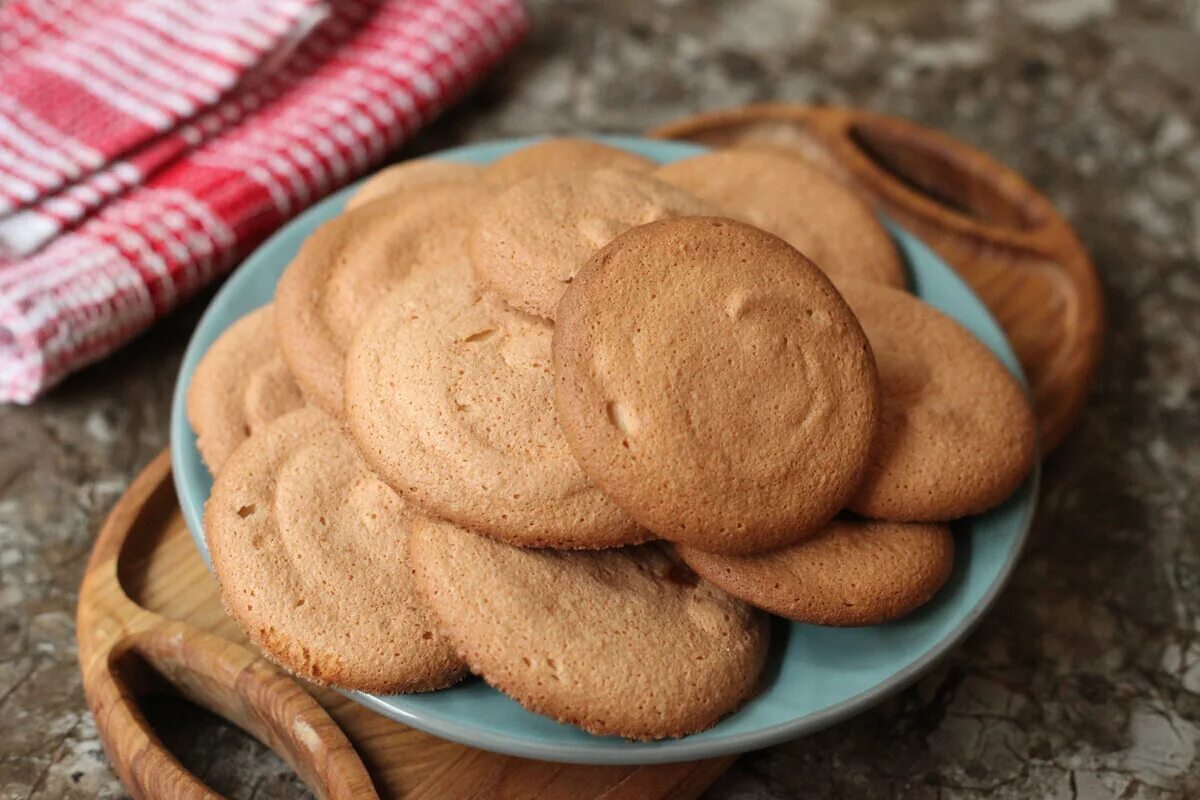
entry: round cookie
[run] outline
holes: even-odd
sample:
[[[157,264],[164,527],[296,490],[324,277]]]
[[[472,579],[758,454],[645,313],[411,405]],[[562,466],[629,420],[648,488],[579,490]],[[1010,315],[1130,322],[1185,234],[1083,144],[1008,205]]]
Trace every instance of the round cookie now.
[[[197,436],[196,445],[211,473],[215,474],[237,446],[260,427],[285,413],[303,405],[303,399],[281,355],[276,342],[273,306],[268,305],[248,314],[229,327],[211,346],[197,365],[188,389],[186,407],[188,419]]]
[[[466,257],[465,240],[467,228],[490,195],[485,189],[467,184],[431,186],[417,195],[388,195],[326,222],[305,241],[276,288],[277,328],[281,350],[296,380],[307,397],[330,414],[342,415],[345,352],[355,332],[375,302],[416,268],[440,269]]]
[[[875,625],[897,619],[928,602],[949,577],[953,566],[954,540],[947,525],[927,523],[900,523],[838,519],[811,537],[773,551],[743,556],[711,554],[679,545],[675,550],[699,575],[733,596],[779,616],[808,623],[835,626]]]
[[[774,234],[796,247],[837,282],[845,278],[858,278],[900,287],[906,285],[903,264],[888,234],[864,202],[818,168],[778,150],[751,148],[714,151],[660,167],[652,174],[724,209],[726,214]]]
[[[415,276],[381,301],[357,335],[349,354],[346,373],[346,415],[349,427],[366,459],[382,478],[414,502],[438,516],[518,545],[597,549],[643,541],[649,536],[587,479],[572,456],[555,419],[550,361],[552,330],[545,321],[514,311],[495,299],[482,296],[476,286],[454,273],[425,279]]]
[[[764,616],[699,579],[658,545],[586,553],[518,548],[477,535],[442,521],[424,520],[415,527],[411,542],[411,562],[417,585],[454,647],[474,672],[530,710],[594,733],[646,740],[681,736],[710,727],[753,695],[767,650],[768,630]]]
[[[347,200],[345,208],[351,210],[388,195],[445,184],[476,184],[482,180],[482,168],[475,165],[439,159],[416,159],[390,166],[376,173],[365,181]]]
[[[636,172],[649,171],[656,166],[655,162],[627,151],[591,140],[571,137],[558,137],[540,141],[515,151],[495,161],[484,170],[484,178],[489,184],[499,187],[507,187],[529,177],[546,173],[558,174],[566,171],[581,170],[588,171],[603,168],[612,168]]]
[[[233,453],[216,480],[205,510],[204,529],[226,609],[263,653],[287,669],[312,682],[377,693],[428,691],[455,683],[465,671],[414,588],[408,561],[409,539],[417,518],[398,495],[371,474],[338,422],[312,407],[286,414],[259,431]]]
[[[751,226],[728,219],[697,217],[654,222],[623,234],[589,260],[569,286],[559,306],[553,347],[557,410],[566,439],[585,472],[632,517],[659,536],[711,552],[744,553],[782,546],[818,530],[845,506],[866,467],[877,419],[878,387],[871,351],[857,321],[826,276],[786,242]]]
[[[560,296],[579,268],[594,252],[624,231],[641,224],[668,217],[712,213],[712,207],[679,189],[642,174],[607,169],[588,172],[579,171],[540,174],[520,182],[498,195],[489,209],[480,215],[470,238],[470,260],[481,282],[515,308],[552,320]]]
[[[866,517],[903,521],[948,521],[981,512],[1003,501],[1019,486],[1036,459],[1036,423],[1022,387],[987,348],[958,323],[906,292],[867,282],[844,282],[841,292],[861,322],[875,354],[881,385],[881,419],[868,470],[848,508]]]

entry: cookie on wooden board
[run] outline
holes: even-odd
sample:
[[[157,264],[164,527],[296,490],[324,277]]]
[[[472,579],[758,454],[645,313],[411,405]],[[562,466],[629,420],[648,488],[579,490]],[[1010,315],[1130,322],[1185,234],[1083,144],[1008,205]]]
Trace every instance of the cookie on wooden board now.
[[[624,233],[589,260],[576,276],[559,305],[553,347],[557,410],[567,442],[587,475],[635,519],[661,537],[712,552],[745,553],[786,545],[822,528],[849,501],[867,465],[878,415],[878,383],[870,348],[858,322],[825,275],[785,241],[746,224],[722,218],[693,217],[659,221]]]
[[[649,171],[655,167],[655,162],[625,150],[588,139],[572,137],[557,137],[543,140],[517,150],[496,160],[485,169],[484,178],[491,186],[508,187],[528,177],[548,173],[558,174],[569,171],[586,171],[604,168],[612,168],[634,172]]]
[[[643,174],[605,168],[601,170],[548,172],[523,180],[499,194],[479,217],[469,243],[471,261],[481,282],[514,308],[552,320],[559,299],[577,271],[593,253],[621,233],[637,225],[669,217],[713,213],[715,208],[682,190]]]
[[[901,523],[847,519],[836,519],[815,535],[776,550],[743,556],[712,554],[679,545],[675,550],[698,574],[726,592],[768,612],[796,621],[829,626],[857,626],[881,624],[904,616],[929,601],[949,577],[953,567],[954,541],[948,526],[934,523]]]
[[[229,327],[211,346],[197,365],[188,388],[186,405],[188,420],[197,436],[196,445],[211,473],[215,474],[237,446],[260,427],[285,413],[303,405],[303,398],[290,373],[276,342],[273,306],[268,305],[246,315]]]
[[[343,409],[342,385],[346,348],[373,304],[414,269],[439,269],[466,256],[464,241],[468,227],[491,193],[471,184],[448,184],[431,187],[417,195],[388,195],[326,222],[304,242],[298,254],[286,269],[276,289],[277,327],[280,345],[290,369],[307,397],[329,413],[340,417]]]
[[[408,561],[409,536],[418,518],[396,493],[372,475],[337,421],[313,407],[286,414],[256,433],[234,452],[217,478],[205,509],[205,532],[226,609],[263,653],[296,675],[319,684],[379,693],[427,691],[453,684],[466,672],[414,588]]]
[[[906,285],[902,261],[888,234],[867,205],[852,192],[813,165],[782,151],[763,148],[734,149],[713,151],[660,167],[652,174],[722,208],[725,213],[783,238],[813,261],[836,282],[844,278],[865,279],[900,287]]]
[[[431,158],[411,160],[392,165],[381,170],[365,180],[351,195],[346,202],[346,210],[351,210],[384,196],[401,193],[409,193],[444,184],[478,184],[482,179],[483,168],[476,165],[442,159]]]
[[[413,276],[380,302],[358,333],[349,353],[346,375],[346,414],[350,430],[367,460],[385,481],[430,513],[519,545],[569,548],[611,547],[643,541],[650,537],[591,483],[572,457],[555,418],[551,365],[551,327],[543,320],[526,315],[480,293],[467,275],[451,272]]]
[[[906,292],[867,282],[843,282],[842,293],[860,321],[874,350],[881,386],[881,412],[879,428],[866,474],[848,508],[866,517],[903,521],[945,521],[981,512],[1001,503],[1021,484],[1036,459],[1036,423],[1023,388],[998,359],[966,329],[931,306]]]
[[[424,520],[415,527],[411,544],[411,562],[418,587],[456,649],[475,673],[531,710],[596,734],[647,740],[681,736],[710,727],[753,695],[767,650],[768,632],[764,616],[700,579],[657,544],[587,553],[517,548],[440,521]]]

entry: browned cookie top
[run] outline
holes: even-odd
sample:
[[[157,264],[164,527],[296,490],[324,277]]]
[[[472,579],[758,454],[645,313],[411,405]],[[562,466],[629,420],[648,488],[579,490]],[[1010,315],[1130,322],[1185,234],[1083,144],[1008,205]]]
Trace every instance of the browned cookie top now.
[[[457,681],[465,671],[414,589],[408,562],[409,535],[416,517],[398,495],[371,474],[338,422],[311,406],[285,415],[254,434],[233,453],[218,476],[205,509],[205,533],[227,611],[270,658],[297,675],[317,683],[381,693],[433,690]]]
[[[412,540],[412,562],[417,585],[457,650],[475,672],[531,710],[598,734],[650,739],[680,736],[709,727],[752,696],[765,657],[769,635],[763,616],[700,579],[657,545],[588,552],[516,548],[443,522],[425,521],[418,525]]]
[[[878,385],[869,345],[857,321],[826,276],[786,242],[751,226],[728,219],[696,217],[660,221],[631,230],[597,253],[579,272],[559,304],[554,343],[557,409],[567,441],[587,474],[637,521],[662,537],[713,552],[749,552],[788,544],[821,528],[848,501],[866,468],[877,419]]]
[[[237,446],[261,426],[303,404],[303,399],[281,355],[276,341],[273,307],[269,305],[250,313],[233,324],[214,342],[196,367],[187,393],[187,417],[197,436],[197,447],[210,471],[215,474]]]
[[[874,625],[897,619],[929,601],[950,575],[953,566],[954,542],[948,527],[943,524],[840,520],[831,522],[817,534],[776,550],[742,556],[711,554],[679,545],[676,552],[700,575],[732,595],[779,616],[808,623],[839,626]]]
[[[592,140],[572,137],[558,137],[540,141],[501,157],[487,167],[484,172],[485,180],[493,186],[506,187],[531,176],[547,173],[557,174],[568,171],[587,171],[604,168],[612,168],[635,172],[649,171],[654,168],[655,162],[633,153]]]
[[[431,513],[517,544],[569,548],[611,547],[645,540],[649,536],[589,481],[572,456],[555,419],[550,361],[551,329],[545,321],[508,308],[498,300],[482,296],[467,276],[454,272],[411,276],[381,302],[357,335],[349,355],[346,377],[347,421],[363,453],[384,480]]]
[[[652,174],[724,209],[724,213],[779,236],[808,256],[837,283],[843,278],[859,278],[901,287],[905,285],[903,265],[891,239],[868,206],[850,191],[816,167],[783,151],[760,148],[719,150],[662,166]]]
[[[626,229],[651,221],[682,215],[712,213],[712,207],[680,189],[643,174],[608,169],[595,171],[546,172],[519,182],[497,196],[488,209],[481,213],[470,240],[470,259],[481,281],[515,308],[552,320],[558,300],[578,269],[597,250]]]
[[[346,202],[346,210],[351,210],[384,196],[421,190],[444,184],[477,184],[482,181],[482,168],[475,165],[433,158],[407,161],[392,165],[376,173],[364,181]]]
[[[849,508],[871,518],[917,521],[950,520],[987,510],[1009,496],[1029,472],[1036,456],[1036,423],[1022,388],[995,356],[961,325],[907,292],[867,282],[845,282],[841,291],[861,322],[876,356],[882,396],[880,427],[866,474]]]
[[[343,403],[342,385],[346,348],[373,304],[414,269],[439,269],[466,257],[465,240],[467,228],[490,195],[486,189],[468,184],[447,184],[428,188],[417,194],[391,194],[366,204],[325,223],[305,243],[283,275],[276,290],[277,328],[282,352],[305,395],[329,413],[341,416]]]

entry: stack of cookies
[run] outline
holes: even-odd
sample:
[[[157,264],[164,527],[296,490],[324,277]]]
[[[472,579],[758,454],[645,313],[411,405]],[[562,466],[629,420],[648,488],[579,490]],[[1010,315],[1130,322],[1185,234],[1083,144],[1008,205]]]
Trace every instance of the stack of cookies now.
[[[232,325],[198,365],[188,395],[188,414],[215,482],[205,513],[205,531],[227,610],[268,657],[310,682],[377,693],[436,691],[474,673],[527,708],[592,732],[644,739],[681,736],[710,726],[754,695],[768,649],[767,613],[818,625],[874,625],[901,617],[929,600],[950,575],[955,547],[947,522],[992,508],[1017,488],[1035,458],[1034,421],[1022,390],[1000,363],[962,327],[904,290],[905,272],[886,232],[857,197],[794,154],[763,148],[720,150],[664,166],[593,141],[555,138],[480,167],[433,160],[390,167],[362,186],[343,214],[314,232],[279,282],[274,303]]]

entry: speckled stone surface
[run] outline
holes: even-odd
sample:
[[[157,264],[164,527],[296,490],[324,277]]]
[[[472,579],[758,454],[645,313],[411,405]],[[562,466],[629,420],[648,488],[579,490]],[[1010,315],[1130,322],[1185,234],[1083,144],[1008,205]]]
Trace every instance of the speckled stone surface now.
[[[1081,425],[1047,465],[1043,503],[1028,552],[997,608],[960,650],[920,684],[872,712],[815,736],[742,758],[708,796],[744,800],[791,797],[1038,798],[1200,798],[1200,230],[1200,5],[1180,0],[976,0],[837,2],[830,0],[599,2],[536,3],[537,29],[519,55],[472,98],[425,133],[404,155],[495,136],[565,130],[638,131],[686,113],[758,100],[847,103],[909,116],[989,150],[1043,188],[1075,224],[1099,265],[1110,311],[1110,328],[1097,386]],[[207,296],[159,325],[122,353],[74,377],[32,408],[0,407],[0,798],[110,798],[124,795],[103,754],[78,684],[73,625],[77,586],[93,537],[105,514],[138,470],[166,443],[169,391],[185,341]],[[184,762],[234,799],[304,797],[304,789],[283,765],[243,735],[217,723],[168,704],[151,712]]]

